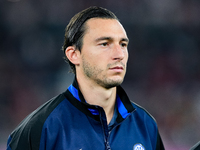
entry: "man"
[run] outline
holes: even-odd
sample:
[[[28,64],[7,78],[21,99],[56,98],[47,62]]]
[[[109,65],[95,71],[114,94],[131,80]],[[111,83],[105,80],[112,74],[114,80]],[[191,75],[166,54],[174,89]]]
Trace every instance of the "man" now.
[[[71,20],[66,29],[63,50],[66,56],[66,60],[70,65],[75,77],[73,84],[68,87],[67,91],[50,100],[28,116],[11,134],[8,140],[8,145],[7,150],[105,150],[140,150],[160,150],[164,149],[155,120],[143,109],[129,100],[125,92],[120,85],[123,81],[126,71],[126,66],[128,58],[128,53],[127,48],[129,40],[123,27],[115,15],[111,12],[103,8],[95,7],[90,7],[74,16]]]

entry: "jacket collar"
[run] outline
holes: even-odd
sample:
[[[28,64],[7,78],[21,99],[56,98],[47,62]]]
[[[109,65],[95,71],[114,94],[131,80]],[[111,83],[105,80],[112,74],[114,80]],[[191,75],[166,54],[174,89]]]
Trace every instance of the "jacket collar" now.
[[[97,119],[95,116],[97,116],[99,113],[99,109],[97,109],[102,107],[91,105],[87,103],[86,102],[78,86],[78,81],[77,83],[76,76],[73,82],[68,88],[65,94],[65,96],[67,96],[72,95],[67,99],[73,101],[70,103],[76,104],[76,108],[77,107],[86,113],[91,115]],[[127,95],[121,86],[118,86],[117,89],[117,99],[116,97],[117,109],[118,113],[117,122],[120,122],[126,118],[131,113],[135,110],[135,109],[132,104]]]

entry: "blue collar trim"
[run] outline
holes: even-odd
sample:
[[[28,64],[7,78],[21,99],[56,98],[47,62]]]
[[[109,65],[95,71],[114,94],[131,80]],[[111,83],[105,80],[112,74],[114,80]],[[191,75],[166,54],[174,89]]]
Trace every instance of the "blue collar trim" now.
[[[130,114],[125,107],[121,100],[119,96],[117,95],[116,101],[117,103],[118,110],[122,117],[125,118]],[[79,101],[81,102],[81,100],[79,96],[78,90],[71,84],[68,88],[68,89],[73,96]],[[99,114],[98,110],[90,108],[87,109],[94,115],[99,115]]]
[[[73,96],[78,100],[81,102],[81,100],[78,93],[78,90],[71,84],[68,89]],[[87,109],[94,115],[99,115],[99,111],[95,109],[89,108]]]
[[[71,84],[68,88],[68,89],[73,96],[78,100],[81,102],[80,98],[79,97],[78,90]]]
[[[117,98],[116,98],[118,110],[122,117],[125,118],[130,114],[125,107],[121,100],[119,96],[117,94]]]

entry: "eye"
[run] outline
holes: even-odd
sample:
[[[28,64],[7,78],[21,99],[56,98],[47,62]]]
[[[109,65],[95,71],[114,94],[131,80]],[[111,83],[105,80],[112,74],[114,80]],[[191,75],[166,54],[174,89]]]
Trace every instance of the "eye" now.
[[[108,42],[104,42],[104,43],[99,44],[102,46],[104,46],[102,47],[108,46]]]
[[[128,44],[126,43],[121,43],[122,48],[123,47],[127,47]]]

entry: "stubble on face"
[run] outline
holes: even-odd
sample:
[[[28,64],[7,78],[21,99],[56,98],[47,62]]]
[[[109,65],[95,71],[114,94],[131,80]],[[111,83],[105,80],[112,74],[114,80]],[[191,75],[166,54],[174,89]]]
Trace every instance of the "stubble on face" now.
[[[87,62],[88,61],[84,58],[84,54],[82,57],[82,59],[84,75],[91,80],[92,80],[97,84],[107,89],[108,89],[118,86],[123,82],[123,78],[114,80],[115,79],[108,78],[106,74],[103,69],[96,67],[98,66],[93,66]],[[119,64],[119,63],[120,62],[115,62],[117,63],[109,64],[108,64],[106,69],[108,69],[112,66],[118,64]],[[122,63],[120,63],[121,64],[125,69],[125,65]]]

